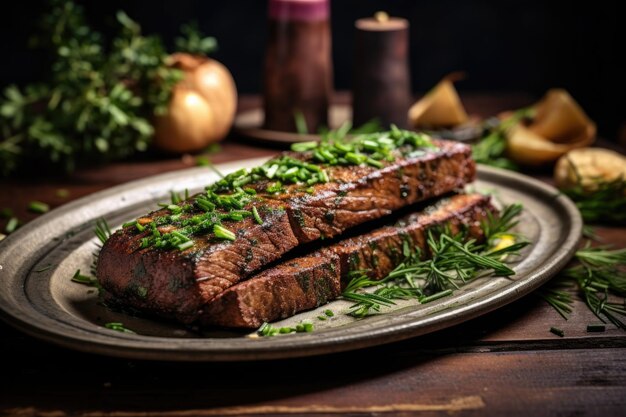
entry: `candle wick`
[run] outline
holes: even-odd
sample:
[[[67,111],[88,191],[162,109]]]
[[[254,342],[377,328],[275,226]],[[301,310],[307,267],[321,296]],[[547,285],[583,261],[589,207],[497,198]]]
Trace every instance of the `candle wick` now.
[[[379,11],[374,14],[374,16],[375,20],[380,23],[384,23],[389,21],[389,14],[383,11]]]

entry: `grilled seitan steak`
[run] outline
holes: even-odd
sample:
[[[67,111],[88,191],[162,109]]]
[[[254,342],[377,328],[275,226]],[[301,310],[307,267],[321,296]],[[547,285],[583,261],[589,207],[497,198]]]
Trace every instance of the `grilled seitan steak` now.
[[[362,235],[344,240],[305,256],[286,261],[224,291],[205,306],[199,320],[202,325],[216,325],[235,328],[258,328],[262,323],[292,316],[298,312],[314,308],[338,297],[350,271],[366,269],[372,279],[382,279],[403,261],[403,241],[408,240],[412,248],[419,247],[424,256],[428,256],[426,240],[428,229],[447,227],[454,234],[465,228],[470,238],[481,239],[483,235],[480,223],[494,209],[486,196],[473,195],[457,195],[439,202],[422,212],[414,213],[402,218],[392,226],[383,227]]]
[[[156,247],[149,244],[152,235],[174,234],[176,228],[203,212],[196,196],[178,204],[178,209],[172,212],[172,207],[153,212],[137,220],[136,227],[125,227],[114,234],[105,242],[99,256],[97,277],[102,287],[122,304],[159,315],[173,317],[185,323],[194,322],[201,316],[205,305],[228,288],[249,277],[266,265],[277,260],[296,246],[322,238],[337,236],[351,227],[388,215],[394,210],[458,189],[475,178],[475,167],[469,146],[453,142],[432,140],[435,147],[412,153],[393,151],[391,160],[382,161],[376,165],[320,165],[328,176],[328,182],[318,183],[305,189],[299,184],[284,185],[278,192],[270,192],[271,181],[265,180],[245,185],[256,194],[241,208],[247,211],[255,209],[259,215],[236,220],[223,220],[222,225],[233,233],[232,240],[220,240],[210,233],[194,233],[180,250]],[[284,153],[304,161],[311,160],[307,154]],[[161,220],[177,218],[173,224]]]

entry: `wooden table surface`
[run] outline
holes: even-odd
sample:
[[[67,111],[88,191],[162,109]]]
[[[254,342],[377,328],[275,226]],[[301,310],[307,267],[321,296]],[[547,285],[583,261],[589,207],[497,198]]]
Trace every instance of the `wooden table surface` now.
[[[440,332],[398,343],[346,353],[311,358],[247,363],[185,363],[133,361],[79,353],[42,342],[0,323],[0,416],[164,416],[263,415],[445,415],[528,416],[540,415],[577,416],[586,415],[609,416],[626,415],[626,333],[608,324],[604,333],[586,333],[586,326],[599,320],[578,300],[568,322],[536,296],[531,295],[488,315]],[[36,216],[26,211],[27,202],[37,198],[56,207],[69,201],[108,187],[145,176],[192,166],[194,157],[152,156],[139,160],[83,170],[68,178],[55,178],[0,181],[0,208],[9,207],[25,222]],[[474,94],[463,97],[471,114],[487,115],[532,103],[532,97],[523,94]],[[222,143],[221,151],[209,156],[214,163],[274,154],[276,150],[232,137]],[[626,247],[626,228],[597,227],[596,231],[605,242],[621,247]],[[250,108],[258,103],[258,98],[243,97],[240,109]],[[558,337],[548,331],[553,326],[563,329],[566,337]],[[55,192],[61,188],[69,190],[69,197],[61,198]]]

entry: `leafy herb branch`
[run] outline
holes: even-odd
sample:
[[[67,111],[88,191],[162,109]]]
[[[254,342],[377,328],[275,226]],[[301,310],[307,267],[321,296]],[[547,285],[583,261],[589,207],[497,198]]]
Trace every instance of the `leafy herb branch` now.
[[[520,109],[504,120],[493,123],[494,118],[486,122],[484,128],[486,132],[478,142],[472,146],[473,156],[476,162],[483,164],[516,171],[519,170],[519,166],[505,156],[507,144],[506,135],[507,131],[523,120],[532,117],[532,109]]]
[[[4,90],[4,97],[0,98],[0,175],[8,175],[35,163],[40,163],[53,169],[70,171],[78,165],[122,158],[146,150],[153,134],[152,117],[166,109],[172,87],[182,78],[182,71],[166,66],[168,56],[160,37],[142,35],[140,26],[122,11],[117,13],[118,34],[109,43],[86,23],[82,7],[72,2],[52,0],[52,8],[43,21],[43,33],[37,43],[49,52],[51,59],[50,79],[46,83],[34,84],[21,88],[11,85]],[[184,37],[176,40],[179,47],[199,53],[215,49],[214,38],[203,38],[192,26],[184,27]]]

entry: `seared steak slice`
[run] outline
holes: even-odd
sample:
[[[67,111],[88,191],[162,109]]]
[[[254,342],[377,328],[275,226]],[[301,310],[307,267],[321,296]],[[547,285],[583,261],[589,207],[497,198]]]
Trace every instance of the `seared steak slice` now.
[[[403,252],[404,241],[410,242],[410,246],[422,249],[424,256],[428,256],[426,241],[428,229],[447,226],[452,234],[466,228],[470,237],[479,239],[483,236],[480,222],[490,212],[494,211],[487,197],[473,194],[469,195],[457,195],[442,201],[420,213],[415,213],[401,219],[392,226],[384,227],[362,235],[344,240],[306,256],[285,262],[267,270],[254,277],[223,292],[205,306],[199,324],[241,328],[257,328],[263,323],[291,316],[298,312],[317,307],[339,296],[340,290],[351,270],[368,270],[371,278],[382,279],[404,259]]]
[[[332,255],[323,258],[316,254],[309,256],[299,257],[262,272],[253,278],[238,284],[225,291],[209,303],[201,319],[201,324],[216,324],[236,328],[257,328],[265,321],[292,316],[301,311],[308,310],[337,298],[341,292],[339,276],[339,257]]]
[[[249,184],[258,191],[255,199],[244,208],[248,210],[256,207],[263,221],[260,225],[250,216],[241,221],[225,221],[224,226],[236,234],[235,241],[219,241],[203,235],[193,236],[194,246],[183,251],[158,249],[153,247],[142,248],[141,241],[151,234],[149,230],[138,233],[134,227],[126,227],[112,235],[102,248],[96,277],[104,288],[128,306],[162,315],[172,316],[186,323],[196,320],[201,311],[202,306],[228,288],[245,279],[300,244],[326,237],[336,236],[351,227],[389,214],[395,210],[413,203],[450,192],[475,178],[475,167],[469,146],[447,141],[434,141],[436,149],[426,150],[418,155],[404,157],[398,152],[393,162],[385,162],[382,168],[367,166],[324,166],[331,182],[318,184],[306,191],[297,185],[288,186],[278,195],[265,192],[268,183]],[[146,224],[168,215],[167,210],[158,210],[139,220]],[[193,203],[188,200],[180,205]]]

